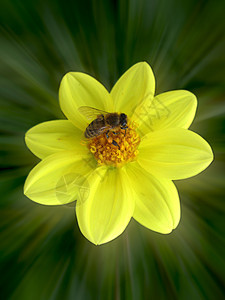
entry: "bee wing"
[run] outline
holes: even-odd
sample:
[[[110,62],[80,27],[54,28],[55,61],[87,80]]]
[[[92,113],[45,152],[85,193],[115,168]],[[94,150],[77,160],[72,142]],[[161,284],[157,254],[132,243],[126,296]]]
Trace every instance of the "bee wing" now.
[[[89,121],[91,121],[101,115],[109,114],[108,113],[108,112],[100,110],[97,109],[92,107],[86,106],[82,106],[78,108],[78,111]]]

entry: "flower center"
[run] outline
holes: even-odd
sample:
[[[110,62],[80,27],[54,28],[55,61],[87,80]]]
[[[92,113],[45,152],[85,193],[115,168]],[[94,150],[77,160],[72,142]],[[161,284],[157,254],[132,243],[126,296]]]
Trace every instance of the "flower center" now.
[[[110,131],[99,136],[93,138],[89,140],[88,147],[89,149],[94,156],[97,161],[100,165],[104,165],[104,164],[113,166],[120,167],[126,163],[134,160],[138,153],[137,149],[140,142],[140,138],[136,131],[136,125],[133,123],[129,123],[126,131],[123,129],[118,129],[116,132]]]

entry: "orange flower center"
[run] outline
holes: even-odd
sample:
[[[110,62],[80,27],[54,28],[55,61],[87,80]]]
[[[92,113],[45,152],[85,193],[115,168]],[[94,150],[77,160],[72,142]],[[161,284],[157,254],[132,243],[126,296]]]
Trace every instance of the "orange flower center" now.
[[[136,131],[136,126],[134,123],[130,123],[126,131],[123,129],[119,129],[115,132],[109,131],[107,135],[104,133],[101,135],[90,139],[88,145],[89,149],[94,156],[97,161],[100,165],[112,165],[118,167],[120,167],[126,163],[134,160],[138,153],[138,146],[140,142],[140,138]]]

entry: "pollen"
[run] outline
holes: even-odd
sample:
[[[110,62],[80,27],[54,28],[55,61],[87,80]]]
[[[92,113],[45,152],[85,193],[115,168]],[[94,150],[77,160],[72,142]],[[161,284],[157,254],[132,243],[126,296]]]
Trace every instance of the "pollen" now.
[[[91,153],[93,154],[99,165],[110,165],[118,167],[122,166],[126,163],[134,160],[138,154],[138,147],[140,142],[140,138],[136,130],[137,125],[133,121],[133,123],[128,124],[128,128],[126,130],[122,129],[118,129],[117,131],[110,131],[99,136],[92,138],[88,141],[87,145]]]

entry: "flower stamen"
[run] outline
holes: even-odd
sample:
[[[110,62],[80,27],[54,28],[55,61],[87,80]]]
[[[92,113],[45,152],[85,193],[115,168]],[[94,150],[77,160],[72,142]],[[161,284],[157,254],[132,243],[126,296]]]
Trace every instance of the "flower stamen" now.
[[[119,129],[116,134],[111,131],[108,132],[108,138],[105,133],[99,136],[90,139],[87,145],[90,151],[94,156],[97,161],[100,165],[110,165],[120,167],[126,163],[134,160],[138,154],[138,146],[140,142],[140,138],[136,131],[136,124],[133,122],[129,124],[127,130]],[[112,144],[114,140],[118,144],[116,145]]]

